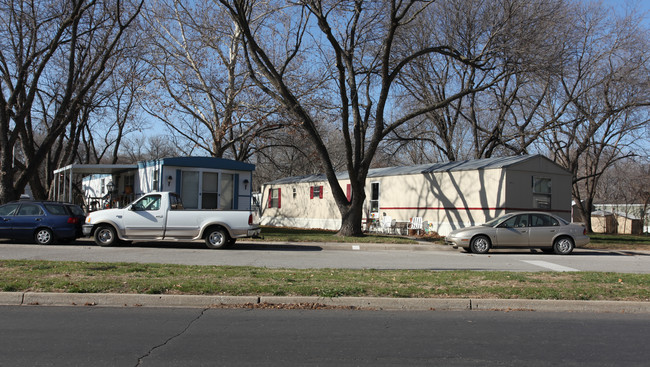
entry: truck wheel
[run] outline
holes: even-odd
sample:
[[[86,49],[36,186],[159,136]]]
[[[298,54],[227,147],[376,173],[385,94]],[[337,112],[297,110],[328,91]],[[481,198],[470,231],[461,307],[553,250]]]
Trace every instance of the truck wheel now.
[[[94,237],[95,243],[100,246],[105,247],[111,246],[117,243],[117,237],[115,229],[109,225],[102,225],[95,230]]]
[[[227,233],[224,229],[220,228],[213,228],[209,229],[205,238],[206,246],[211,249],[220,249],[226,247],[229,241],[229,237]]]

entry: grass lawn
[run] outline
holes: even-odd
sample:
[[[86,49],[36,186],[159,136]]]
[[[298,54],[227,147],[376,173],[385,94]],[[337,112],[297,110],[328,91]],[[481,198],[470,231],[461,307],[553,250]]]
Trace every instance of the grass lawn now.
[[[399,270],[295,269],[273,269],[250,267],[212,266],[192,266],[161,264],[70,262],[65,261],[1,260],[0,265],[0,290],[7,292],[123,293],[164,294],[314,296],[326,297],[359,296],[426,298],[478,298],[584,300],[617,300],[650,301],[650,274],[632,274],[585,272],[520,272]]]
[[[282,227],[274,227],[262,226],[262,233],[263,241],[292,242],[323,242],[346,243],[390,243],[415,244],[418,242],[403,236],[390,235],[382,234],[368,234],[362,237],[349,237],[337,236],[335,231],[316,229],[286,228]]]
[[[329,297],[354,296],[422,298],[477,298],[587,300],[617,300],[650,301],[650,274],[635,274],[588,272],[530,272],[397,270],[299,269],[273,269],[250,267],[216,266],[190,266],[163,264],[68,262],[64,261],[0,260],[0,291],[9,292],[122,293],[167,294],[312,296]],[[302,242],[404,243],[413,244],[418,242],[405,237],[376,234],[360,237],[338,237],[334,231],[264,227],[263,231],[264,241]],[[591,248],[650,250],[650,239],[645,236],[592,235]],[[440,237],[428,236],[417,240],[440,241]]]

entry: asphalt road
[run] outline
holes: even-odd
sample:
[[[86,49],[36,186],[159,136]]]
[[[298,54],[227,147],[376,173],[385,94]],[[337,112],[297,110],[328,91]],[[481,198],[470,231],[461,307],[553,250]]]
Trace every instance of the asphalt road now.
[[[481,366],[492,365],[515,366],[646,366],[650,356],[646,338],[650,333],[650,315],[479,311],[455,312],[407,312],[328,310],[211,309],[0,306],[0,366],[209,366],[250,366],[254,365],[275,366],[321,365],[326,366],[386,366],[393,365],[416,366]]]
[[[165,263],[174,264],[253,266],[275,268],[345,268],[454,270],[459,269],[480,270],[527,271],[589,271],[635,273],[650,273],[650,252],[640,252],[576,249],[572,255],[564,256],[531,252],[524,250],[493,251],[486,255],[470,254],[441,245],[361,245],[339,244],[268,244],[256,242],[238,242],[234,247],[222,250],[209,250],[200,242],[181,243],[177,242],[137,242],[131,245],[103,248],[88,240],[79,240],[73,244],[44,246],[12,243],[5,241],[0,242],[0,259],[31,259],[64,261]]]

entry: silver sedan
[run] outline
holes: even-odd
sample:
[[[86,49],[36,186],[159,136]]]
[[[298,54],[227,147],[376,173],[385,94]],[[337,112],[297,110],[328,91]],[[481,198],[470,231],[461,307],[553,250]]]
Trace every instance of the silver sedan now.
[[[569,223],[563,219],[547,213],[535,212],[518,212],[504,215],[479,226],[475,226],[453,230],[444,240],[455,248],[460,247],[469,252],[480,254],[485,254],[492,248],[538,248],[545,252],[552,252],[563,255],[571,253],[575,247],[581,247],[589,243],[589,239],[586,235],[586,228],[580,225]]]

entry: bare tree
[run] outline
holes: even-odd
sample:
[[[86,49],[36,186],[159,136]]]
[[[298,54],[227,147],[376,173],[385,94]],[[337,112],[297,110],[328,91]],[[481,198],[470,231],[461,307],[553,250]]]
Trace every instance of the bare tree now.
[[[176,145],[172,139],[165,135],[141,135],[127,138],[123,143],[123,147],[121,157],[128,162],[133,162],[151,160],[177,156],[183,153],[178,145]]]
[[[573,197],[589,231],[591,227],[590,214],[601,176],[610,167],[618,161],[635,155],[637,141],[650,120],[650,115],[647,108],[650,104],[650,74],[648,70],[650,59],[647,28],[642,28],[638,15],[616,16],[608,9],[598,5],[576,7],[570,42],[566,43],[568,47],[567,52],[571,57],[561,70],[561,78],[556,93],[549,96],[545,107],[548,118],[558,121],[558,126],[543,137],[554,160],[574,174]]]
[[[480,54],[489,42],[499,45],[493,49],[500,53],[504,62],[492,65],[493,69],[481,69],[446,58],[424,58],[410,64],[399,80],[405,91],[404,102],[419,105],[426,105],[443,100],[457,91],[468,86],[482,84],[498,70],[505,76],[487,90],[475,91],[453,101],[444,107],[430,112],[402,126],[390,138],[399,149],[408,149],[416,141],[427,161],[485,158],[497,154],[524,154],[543,132],[553,126],[553,121],[540,118],[538,111],[551,83],[551,79],[562,62],[562,42],[556,42],[565,33],[567,8],[563,0],[511,1],[449,0],[437,3],[426,16],[427,21],[436,24],[436,32],[414,35],[410,41],[431,38],[438,43],[450,42],[470,54]],[[507,27],[494,25],[505,21],[509,23]]]
[[[243,36],[254,79],[259,87],[271,96],[300,122],[318,153],[334,197],[342,217],[341,235],[361,235],[362,210],[365,199],[364,191],[367,174],[380,145],[386,136],[405,123],[445,107],[462,96],[487,88],[503,77],[503,69],[495,66],[509,60],[504,55],[505,38],[496,37],[515,25],[511,12],[494,14],[491,31],[483,40],[483,46],[477,52],[464,48],[462,44],[419,37],[419,42],[405,42],[417,35],[434,34],[439,31],[434,23],[420,21],[434,1],[338,1],[260,2],[240,0],[219,0],[240,28]],[[413,107],[399,105],[397,80],[408,66],[427,58],[452,60],[459,65],[465,65],[481,76],[476,78],[473,84],[461,86],[441,100]],[[342,140],[345,144],[346,166],[351,181],[352,201],[348,200],[337,179],[331,153],[321,134],[310,103],[314,95],[326,96],[336,102],[330,111],[336,114]],[[533,30],[535,19],[527,19]],[[271,9],[278,9],[272,16],[268,15]],[[257,17],[262,13],[267,14],[263,19]]]
[[[0,202],[16,199],[30,181],[34,182],[40,167],[55,143],[78,117],[90,90],[105,81],[108,76],[105,70],[119,49],[122,36],[138,14],[141,5],[128,2],[78,1],[53,1],[6,1],[0,10],[3,24],[0,28],[0,90],[0,166]],[[17,147],[21,148],[24,161],[16,163],[14,153]],[[45,190],[40,189],[35,195],[45,197]]]
[[[228,157],[238,160],[247,160],[255,149],[255,138],[278,127],[270,122],[270,115],[274,113],[273,109],[267,109],[266,95],[252,88],[247,69],[242,61],[241,33],[224,11],[209,0],[202,0],[190,3],[177,0],[152,1],[145,11],[152,49],[145,59],[150,63],[154,80],[149,89],[148,112],[167,125],[171,133],[179,136],[196,149],[215,157]]]

